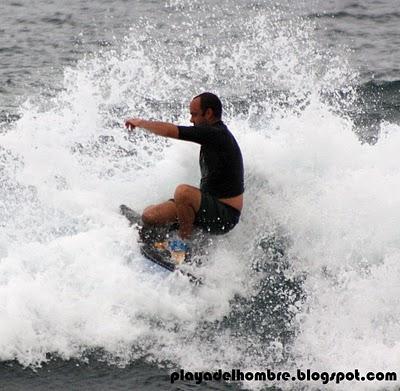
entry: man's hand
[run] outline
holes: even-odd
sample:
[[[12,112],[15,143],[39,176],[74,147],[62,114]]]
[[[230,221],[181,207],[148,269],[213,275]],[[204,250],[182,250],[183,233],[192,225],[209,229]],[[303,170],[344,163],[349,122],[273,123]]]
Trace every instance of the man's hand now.
[[[174,124],[156,121],[150,121],[138,118],[130,118],[125,121],[125,127],[131,130],[137,127],[143,128],[157,135],[165,137],[175,138],[179,138],[179,134],[178,127]]]
[[[125,127],[131,130],[135,129],[137,127],[141,127],[143,120],[138,118],[130,118],[125,121]]]

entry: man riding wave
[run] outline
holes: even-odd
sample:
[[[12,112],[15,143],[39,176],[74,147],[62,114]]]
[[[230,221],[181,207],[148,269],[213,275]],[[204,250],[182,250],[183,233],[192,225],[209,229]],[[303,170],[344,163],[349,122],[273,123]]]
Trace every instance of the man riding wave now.
[[[146,207],[142,214],[142,220],[145,227],[161,226],[178,222],[179,226],[179,236],[183,239],[190,238],[194,225],[212,234],[222,234],[231,230],[239,221],[243,206],[244,174],[242,154],[236,140],[222,120],[222,105],[220,99],[212,93],[206,92],[193,98],[190,104],[190,121],[194,126],[177,126],[170,123],[146,120],[138,118],[130,118],[125,121],[125,126],[131,130],[137,127],[143,128],[157,135],[194,142],[201,145],[199,161],[201,173],[201,180],[199,188],[186,184],[181,184],[176,187],[174,197],[169,200],[159,204]]]

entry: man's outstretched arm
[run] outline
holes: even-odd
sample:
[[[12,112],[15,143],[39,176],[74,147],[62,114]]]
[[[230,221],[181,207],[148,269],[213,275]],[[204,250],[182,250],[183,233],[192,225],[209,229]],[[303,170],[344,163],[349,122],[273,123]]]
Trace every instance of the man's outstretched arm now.
[[[133,129],[137,127],[143,128],[155,134],[165,137],[175,138],[179,138],[179,131],[177,126],[173,124],[164,122],[155,121],[151,121],[138,118],[130,118],[125,121],[125,127],[129,129]]]

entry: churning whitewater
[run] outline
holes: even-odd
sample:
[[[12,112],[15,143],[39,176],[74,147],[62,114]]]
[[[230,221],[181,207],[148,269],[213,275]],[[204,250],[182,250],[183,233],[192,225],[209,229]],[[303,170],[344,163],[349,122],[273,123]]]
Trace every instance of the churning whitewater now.
[[[117,49],[105,49],[64,70],[63,88],[50,100],[45,94],[29,97],[20,109],[21,117],[0,134],[1,185],[0,190],[0,360],[16,360],[24,366],[36,366],[54,357],[83,359],[92,353],[111,364],[126,365],[140,358],[167,368],[186,368],[193,371],[241,368],[247,370],[311,368],[316,371],[360,370],[364,372],[393,370],[399,366],[400,344],[400,288],[397,277],[400,272],[400,175],[398,160],[400,134],[398,125],[381,122],[379,139],[374,145],[363,142],[348,109],[357,105],[354,88],[359,75],[346,63],[347,48],[328,49],[315,40],[313,22],[274,6],[264,13],[241,2],[230,8],[228,0],[212,6],[212,17],[200,8],[203,2],[171,1],[164,7],[168,32],[149,18],[136,23]],[[224,118],[241,146],[245,164],[245,206],[240,224],[224,237],[216,238],[202,264],[191,266],[206,284],[195,288],[183,275],[152,273],[139,252],[137,234],[117,211],[122,202],[142,211],[146,205],[170,198],[177,183],[198,184],[198,146],[157,137],[140,130],[130,135],[123,127],[123,120],[131,115],[183,124],[189,124],[188,106],[191,97],[207,89],[221,95],[225,108]],[[218,41],[210,31],[212,25],[219,30]],[[261,385],[247,382],[246,387],[257,388]],[[364,383],[362,387],[376,387],[375,383]],[[361,386],[348,383],[342,387]]]

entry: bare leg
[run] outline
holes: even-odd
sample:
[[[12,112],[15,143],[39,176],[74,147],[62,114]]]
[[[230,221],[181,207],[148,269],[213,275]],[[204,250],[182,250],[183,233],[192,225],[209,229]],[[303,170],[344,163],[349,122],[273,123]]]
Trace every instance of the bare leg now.
[[[143,223],[148,226],[158,226],[176,222],[179,221],[179,234],[182,239],[186,239],[191,235],[196,214],[200,207],[201,199],[201,193],[198,188],[188,185],[183,184],[176,187],[174,197],[174,201],[170,200],[160,204],[147,207],[143,212],[142,217]]]
[[[169,200],[165,202],[157,205],[152,205],[146,208],[143,212],[142,216],[142,220],[145,225],[162,225],[175,222],[177,221],[177,209],[174,201]]]
[[[177,216],[179,224],[179,234],[182,239],[190,237],[193,229],[193,225],[197,211],[199,210],[201,202],[201,193],[199,189],[189,185],[180,185],[176,188],[174,196],[176,207]]]

